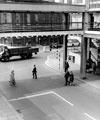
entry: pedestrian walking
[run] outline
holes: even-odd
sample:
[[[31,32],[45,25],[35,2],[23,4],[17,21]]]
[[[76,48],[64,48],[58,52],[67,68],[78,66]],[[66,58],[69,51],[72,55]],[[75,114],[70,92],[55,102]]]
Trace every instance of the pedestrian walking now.
[[[11,70],[10,77],[10,82],[9,80],[10,85],[14,86],[13,85],[15,86],[16,85],[14,73],[14,70]]]
[[[34,67],[32,71],[33,77],[33,79],[37,79],[37,69],[35,64]]]
[[[68,84],[69,75],[70,75],[68,70],[66,70],[65,74],[64,78],[65,76],[65,85],[69,85]]]

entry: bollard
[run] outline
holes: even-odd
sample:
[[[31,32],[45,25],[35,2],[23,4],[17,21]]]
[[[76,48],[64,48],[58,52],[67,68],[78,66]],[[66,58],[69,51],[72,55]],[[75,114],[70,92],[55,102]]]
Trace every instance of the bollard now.
[[[58,59],[58,48],[56,54],[56,59]]]

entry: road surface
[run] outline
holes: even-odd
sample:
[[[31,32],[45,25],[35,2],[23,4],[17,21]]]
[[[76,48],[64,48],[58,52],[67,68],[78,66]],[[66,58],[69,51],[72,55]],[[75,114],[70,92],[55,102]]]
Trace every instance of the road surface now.
[[[63,74],[57,72],[45,65],[45,61],[48,54],[49,53],[39,53],[38,55],[33,57],[32,59],[24,60],[13,60],[9,62],[5,63],[0,63],[0,89],[5,96],[16,110],[24,119],[25,120],[100,120],[100,91],[84,83],[75,80],[73,85],[71,86],[67,86],[66,88],[64,79]],[[10,87],[8,83],[10,71],[13,68],[15,71],[15,76],[17,84],[17,86],[15,87]],[[32,69],[34,64],[36,64],[38,72],[38,79],[32,79]]]

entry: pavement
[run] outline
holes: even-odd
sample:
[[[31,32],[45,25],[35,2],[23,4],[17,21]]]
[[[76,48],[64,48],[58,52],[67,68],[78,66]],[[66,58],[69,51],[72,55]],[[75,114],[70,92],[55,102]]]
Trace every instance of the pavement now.
[[[3,95],[4,94],[0,93],[0,120],[23,120],[23,119],[19,114],[19,112],[18,114],[12,106]]]
[[[6,98],[2,93],[1,91],[0,96],[0,120],[23,120],[23,118],[12,106]],[[74,76],[75,74],[75,79],[88,84],[98,89],[99,91],[100,89],[100,74],[96,73],[98,74],[95,75],[91,73],[87,73],[86,76],[87,78],[83,80],[83,79],[80,78],[80,66],[78,64],[74,63],[71,61],[69,61],[70,68],[69,68],[72,72],[73,70]],[[63,54],[60,55],[60,58],[57,58],[57,54],[56,50],[53,50],[53,52],[50,52],[48,49],[47,51],[44,49],[43,48],[43,52],[48,52],[53,54],[49,54],[49,57],[48,55],[46,62],[44,63],[50,67],[50,68],[62,73],[63,75],[64,73],[63,66],[62,62],[63,64]]]
[[[72,61],[68,61],[69,63],[69,67],[70,65],[69,70],[69,71],[73,71],[75,78],[75,79],[87,84],[96,88],[99,90],[100,90],[100,68],[97,69],[97,73],[95,74],[94,74],[90,72],[91,73],[86,73],[86,79],[81,79],[80,76],[80,66],[77,61],[74,63]],[[57,57],[57,52],[55,51],[51,52],[54,54],[50,54],[47,58],[46,62],[44,63],[47,65],[51,68],[57,71],[62,73],[63,74],[64,74],[63,63],[63,53],[61,48],[60,53],[60,57]]]

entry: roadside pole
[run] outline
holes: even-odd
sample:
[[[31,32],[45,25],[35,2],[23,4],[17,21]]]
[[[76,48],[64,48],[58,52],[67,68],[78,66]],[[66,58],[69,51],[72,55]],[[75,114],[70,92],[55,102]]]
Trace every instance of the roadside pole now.
[[[60,49],[59,52],[59,57],[58,55],[59,61],[59,71],[60,69]]]
[[[67,61],[68,51],[67,47],[68,39],[68,35],[63,35],[63,68],[65,73],[65,62]]]

